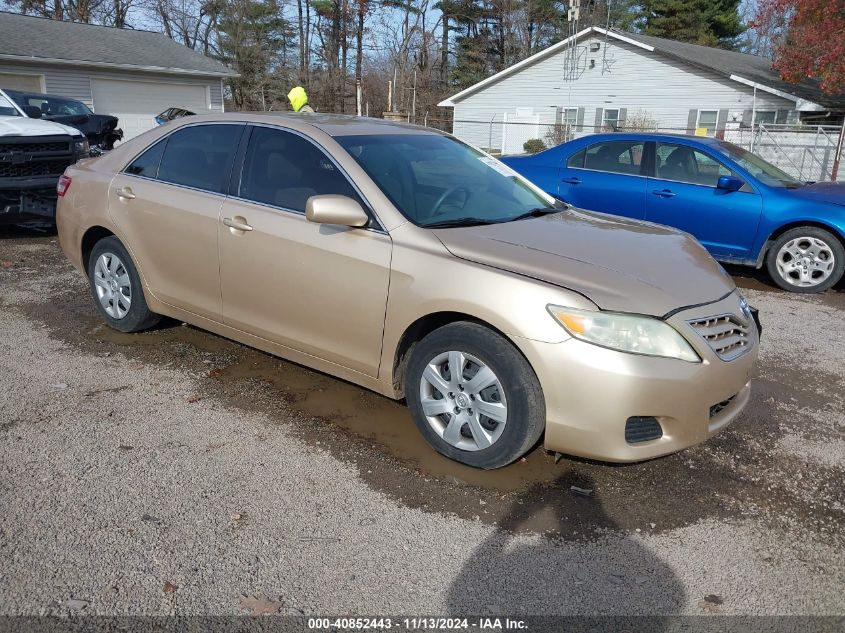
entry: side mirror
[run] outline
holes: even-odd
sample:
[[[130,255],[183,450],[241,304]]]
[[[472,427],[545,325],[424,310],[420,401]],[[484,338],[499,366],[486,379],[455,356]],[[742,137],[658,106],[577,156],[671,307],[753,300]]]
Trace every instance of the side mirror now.
[[[36,106],[28,105],[24,105],[22,108],[25,114],[29,118],[38,119],[42,118],[42,112],[40,108]]]
[[[306,217],[309,221],[320,224],[330,224],[353,227],[361,227],[367,225],[370,218],[358,202],[346,196],[331,194],[311,196],[306,203]]]
[[[717,182],[717,189],[723,190],[727,192],[734,192],[739,190],[746,184],[742,179],[732,176],[720,176]]]

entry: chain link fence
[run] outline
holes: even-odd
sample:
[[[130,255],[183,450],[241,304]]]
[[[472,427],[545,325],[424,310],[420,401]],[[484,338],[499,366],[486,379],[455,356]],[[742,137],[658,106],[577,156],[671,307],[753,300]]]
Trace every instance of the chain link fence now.
[[[725,128],[717,131],[709,130],[707,136],[717,136],[755,153],[801,181],[831,181],[836,167],[836,151],[840,144],[841,126],[761,124],[753,127],[743,126],[738,123],[728,123]],[[454,134],[459,138],[495,155],[505,155],[539,151],[581,137],[601,132],[654,132],[671,134],[694,135],[696,131],[685,127],[625,127],[580,125],[574,122],[554,123],[543,123],[536,114],[521,116],[507,113],[497,115],[487,120],[458,120],[427,118],[420,122],[427,126]],[[836,180],[845,182],[845,163],[838,171]]]

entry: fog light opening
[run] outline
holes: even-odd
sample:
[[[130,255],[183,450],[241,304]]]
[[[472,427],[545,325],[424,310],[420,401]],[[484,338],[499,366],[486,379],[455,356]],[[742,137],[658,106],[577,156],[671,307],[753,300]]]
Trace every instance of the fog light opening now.
[[[632,416],[627,419],[625,427],[625,439],[627,443],[632,444],[645,442],[661,438],[663,435],[662,427],[656,417],[650,416]]]

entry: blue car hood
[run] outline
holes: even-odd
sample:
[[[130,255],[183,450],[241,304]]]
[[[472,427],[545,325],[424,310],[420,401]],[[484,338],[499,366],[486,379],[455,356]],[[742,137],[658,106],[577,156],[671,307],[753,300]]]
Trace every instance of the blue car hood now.
[[[822,203],[827,203],[845,206],[845,183],[841,182],[818,182],[813,184],[808,185],[794,189],[787,190],[789,195],[813,202]]]

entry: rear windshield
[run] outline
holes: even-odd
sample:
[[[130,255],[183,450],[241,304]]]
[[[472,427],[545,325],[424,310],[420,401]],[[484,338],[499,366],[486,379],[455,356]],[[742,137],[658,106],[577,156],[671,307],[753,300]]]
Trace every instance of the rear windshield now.
[[[353,157],[405,217],[419,226],[426,226],[470,217],[480,223],[507,222],[535,209],[550,209],[555,201],[539,191],[503,163],[453,138],[434,133],[337,136],[336,141]]]
[[[42,112],[42,116],[62,116],[87,115],[93,113],[86,105],[79,101],[43,95],[35,95],[20,94],[12,96],[20,106],[31,106],[39,108]]]

